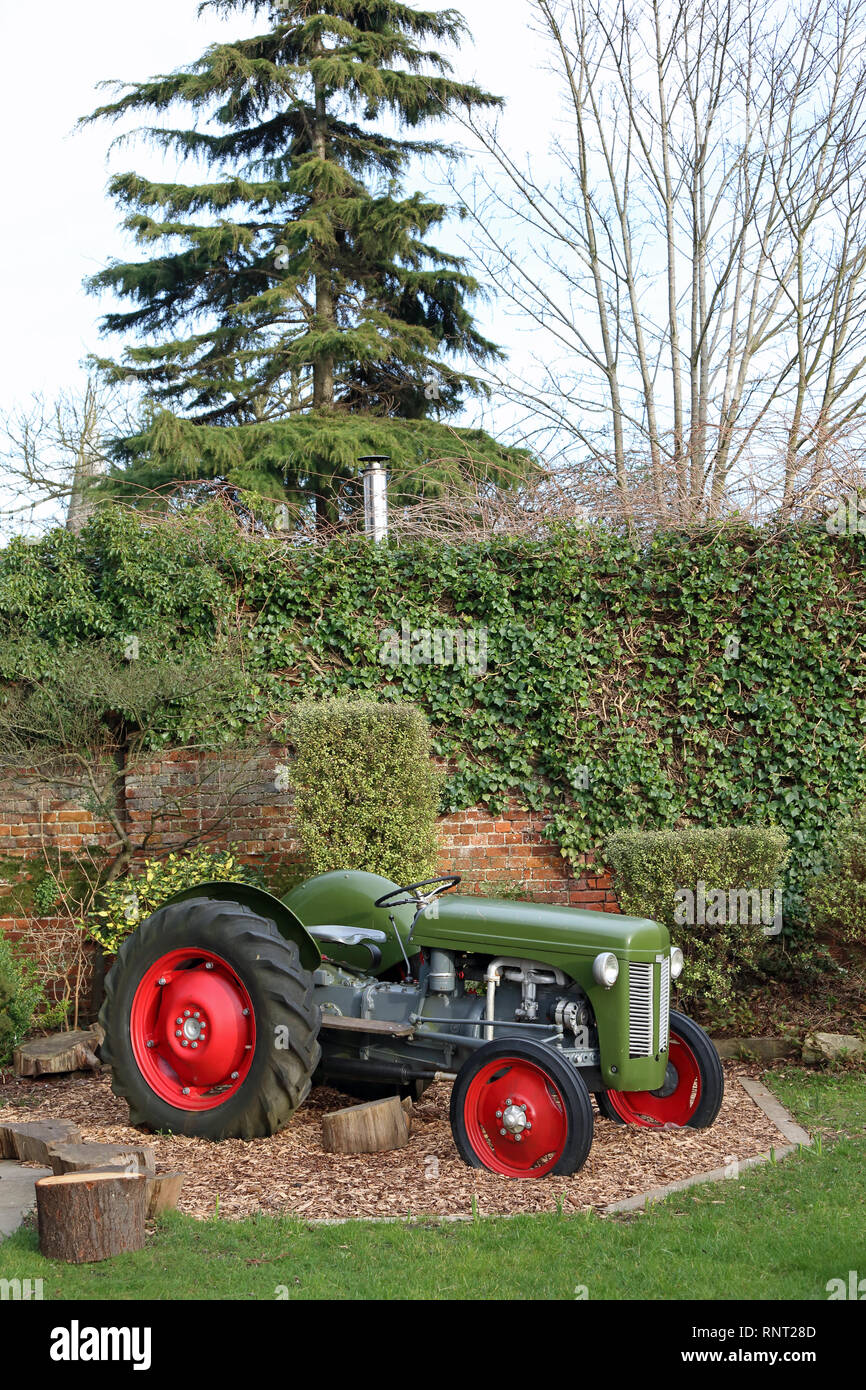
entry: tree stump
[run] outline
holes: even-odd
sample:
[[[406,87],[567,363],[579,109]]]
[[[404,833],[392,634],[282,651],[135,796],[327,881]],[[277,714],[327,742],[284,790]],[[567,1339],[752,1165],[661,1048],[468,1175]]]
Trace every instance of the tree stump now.
[[[404,1147],[408,1144],[409,1133],[406,1115],[398,1096],[386,1098],[354,1106],[324,1115],[322,1121],[323,1146],[326,1151],[337,1153],[361,1153],[385,1151]]]
[[[48,1149],[48,1162],[56,1175],[85,1171],[117,1169],[129,1172],[142,1172],[152,1177],[155,1172],[155,1152],[151,1145],[128,1145],[88,1142],[81,1143],[63,1142],[49,1144]]]
[[[178,1172],[168,1172],[149,1177],[147,1181],[148,1193],[147,1216],[149,1220],[166,1211],[176,1208],[182,1186],[185,1179],[185,1174]]]
[[[0,1158],[18,1159],[19,1161],[36,1163],[44,1167],[53,1167],[48,1151],[52,1144],[65,1142],[78,1143],[81,1139],[80,1129],[72,1122],[63,1119],[45,1121],[0,1123]]]
[[[45,1074],[61,1074],[81,1070],[97,1070],[102,1066],[95,1053],[101,1041],[101,1035],[95,1030],[55,1034],[23,1043],[14,1050],[13,1061],[16,1074],[23,1077],[33,1077]]]
[[[110,1171],[77,1173],[42,1178],[35,1184],[40,1248],[43,1256],[75,1264],[95,1262],[144,1247],[148,1180],[144,1175]]]

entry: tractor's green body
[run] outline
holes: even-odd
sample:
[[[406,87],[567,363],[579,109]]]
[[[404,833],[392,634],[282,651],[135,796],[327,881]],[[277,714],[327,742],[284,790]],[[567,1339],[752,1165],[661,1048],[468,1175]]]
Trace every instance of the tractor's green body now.
[[[568,989],[548,988],[549,998],[575,995],[575,986],[588,999],[593,1017],[587,1026],[594,1045],[572,1051],[595,1055],[581,1065],[588,1072],[600,1071],[605,1089],[651,1090],[661,1084],[667,1061],[666,1017],[668,1008],[670,943],[667,928],[652,921],[613,914],[519,901],[447,894],[422,911],[410,941],[409,934],[414,914],[409,906],[392,911],[374,906],[375,900],[395,885],[375,875],[345,870],[311,879],[288,894],[283,903],[308,933],[331,923],[386,932],[381,961],[372,966],[365,946],[343,947],[333,942],[322,947],[331,963],[383,979],[405,966],[404,950],[420,980],[430,980],[430,958],[436,953],[454,956],[455,990],[425,990],[416,1012],[430,1018],[454,1015],[454,1025],[430,1024],[430,1029],[465,1035],[469,1046],[483,1037],[484,996],[468,993],[459,978],[461,961],[485,962],[503,957],[553,967],[569,980]],[[514,992],[506,986],[494,1031],[497,1039],[522,1026],[538,1038],[545,1037],[541,1010],[530,1031],[514,1019]],[[594,982],[593,962],[601,952],[612,952],[620,963],[619,979],[609,989]],[[637,1001],[629,985],[636,977],[630,965],[640,966],[641,994]],[[643,1047],[651,1030],[650,1051],[635,1056],[639,1022]],[[368,1053],[395,1056],[395,1044],[383,1050],[381,1043],[368,1049]],[[418,1051],[418,1043],[400,1045],[401,1056]],[[324,1036],[323,1070],[327,1073],[329,1042]],[[648,1017],[637,1019],[637,1007],[650,1010]],[[360,1012],[367,1006],[360,992],[356,1001]],[[646,973],[651,973],[651,989],[646,988]],[[468,1052],[455,1044],[455,1054]],[[347,1060],[345,1044],[340,1059]]]

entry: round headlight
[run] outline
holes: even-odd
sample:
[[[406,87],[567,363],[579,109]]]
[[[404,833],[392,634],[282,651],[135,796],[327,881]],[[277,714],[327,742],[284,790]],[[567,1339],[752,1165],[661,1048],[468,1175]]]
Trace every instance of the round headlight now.
[[[684,968],[684,957],[681,948],[672,946],[670,958],[670,970],[671,978],[675,980],[679,978]]]
[[[619,974],[619,963],[617,957],[611,951],[598,954],[593,963],[593,976],[596,983],[606,988],[610,988],[615,984]]]

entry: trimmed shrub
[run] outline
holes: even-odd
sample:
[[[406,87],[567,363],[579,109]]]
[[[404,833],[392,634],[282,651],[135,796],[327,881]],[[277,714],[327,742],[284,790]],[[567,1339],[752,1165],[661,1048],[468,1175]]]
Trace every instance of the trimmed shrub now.
[[[836,826],[827,844],[824,870],[815,880],[807,892],[807,899],[812,911],[814,924],[846,944],[866,945],[866,806],[862,806]]]
[[[606,857],[616,874],[616,890],[624,912],[664,922],[687,959],[677,990],[679,1002],[688,1006],[701,1005],[712,1015],[730,1007],[741,976],[755,969],[767,936],[777,927],[776,910],[779,899],[774,896],[787,862],[788,837],[777,827],[744,826],[732,828],[618,832],[607,841]]]
[[[115,955],[123,940],[134,931],[139,924],[176,893],[200,883],[222,880],[238,881],[265,887],[264,877],[260,870],[243,864],[229,851],[215,853],[200,845],[186,854],[171,853],[165,860],[147,860],[140,871],[131,873],[107,885],[100,894],[100,908],[92,914],[84,925],[87,935],[99,944],[107,955]]]
[[[437,853],[437,819],[444,773],[433,763],[430,733],[425,716],[412,704],[382,704],[367,700],[302,701],[294,710],[288,727],[295,752],[291,771],[298,828],[310,870],[315,874],[337,869],[365,870],[401,883],[423,880],[435,873]]]

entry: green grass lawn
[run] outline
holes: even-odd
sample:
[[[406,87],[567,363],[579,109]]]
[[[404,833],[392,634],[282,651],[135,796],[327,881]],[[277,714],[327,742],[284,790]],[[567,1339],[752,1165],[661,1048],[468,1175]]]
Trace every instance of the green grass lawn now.
[[[826,1281],[866,1267],[862,1218],[866,1156],[866,1083],[862,1075],[837,1076],[794,1071],[769,1073],[765,1080],[800,1120],[821,1136],[818,1147],[719,1184],[700,1186],[644,1213],[620,1218],[541,1216],[459,1223],[378,1224],[366,1222],[315,1228],[294,1220],[263,1217],[238,1222],[194,1220],[174,1214],[164,1219],[146,1250],[99,1264],[76,1267],[49,1262],[38,1254],[34,1231],[24,1230],[0,1245],[0,1278],[42,1278],[45,1298],[96,1299],[483,1299],[575,1299],[584,1285],[589,1299],[826,1299]]]

